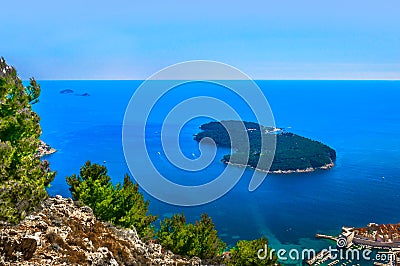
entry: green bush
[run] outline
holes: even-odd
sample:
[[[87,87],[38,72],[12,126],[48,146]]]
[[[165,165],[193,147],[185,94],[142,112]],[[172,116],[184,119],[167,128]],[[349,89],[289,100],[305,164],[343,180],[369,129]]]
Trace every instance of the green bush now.
[[[273,252],[272,259],[270,255],[270,250],[268,247],[268,240],[264,237],[258,239],[249,241],[245,240],[241,240],[237,242],[236,246],[230,250],[230,259],[227,260],[226,263],[228,266],[240,265],[244,266],[261,265],[259,266],[276,265],[277,263],[277,257]],[[263,252],[259,255],[264,256],[262,255],[266,254],[266,258],[261,260],[258,256],[258,251],[263,248]],[[265,247],[268,249],[265,252]]]
[[[138,184],[133,184],[128,175],[125,176],[123,184],[118,183],[115,187],[111,182],[111,178],[107,174],[107,167],[97,164],[92,164],[89,160],[81,167],[79,176],[74,174],[66,178],[72,194],[73,198],[92,208],[95,216],[102,221],[107,221],[119,226],[127,228],[135,228],[141,238],[150,238],[154,236],[154,228],[151,224],[158,218],[147,214],[149,202],[144,200],[143,196],[138,189]]]
[[[48,161],[41,161],[38,151],[40,143],[41,128],[39,123],[40,119],[38,115],[32,110],[32,105],[38,102],[40,91],[40,87],[33,78],[30,81],[30,86],[24,87],[14,68],[7,65],[4,58],[0,58],[0,220],[7,221],[11,223],[17,223],[38,206],[42,200],[48,197],[45,187],[49,185],[54,178],[56,172],[50,172]]]
[[[212,219],[206,214],[202,215],[200,220],[195,222],[194,224],[187,224],[184,214],[176,214],[169,218],[165,218],[160,224],[160,228],[157,233],[157,237],[159,242],[163,247],[168,249],[177,254],[188,257],[196,256],[202,259],[214,259],[224,251],[226,244],[221,240],[219,238]]]

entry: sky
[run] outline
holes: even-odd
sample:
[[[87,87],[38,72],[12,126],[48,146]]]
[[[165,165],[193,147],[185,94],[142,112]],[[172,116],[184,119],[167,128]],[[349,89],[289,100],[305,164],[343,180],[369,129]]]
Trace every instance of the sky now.
[[[190,60],[213,60],[229,64],[241,70],[254,79],[400,79],[400,0],[371,1],[367,0],[338,0],[334,1],[316,0],[264,0],[242,1],[208,0],[196,1],[184,0],[156,1],[152,0],[140,1],[133,0],[97,1],[87,0],[51,1],[47,0],[25,1],[14,0],[1,3],[0,30],[0,56],[4,56],[8,63],[16,67],[21,78],[25,79],[33,76],[37,79],[145,79],[154,73],[172,64]]]

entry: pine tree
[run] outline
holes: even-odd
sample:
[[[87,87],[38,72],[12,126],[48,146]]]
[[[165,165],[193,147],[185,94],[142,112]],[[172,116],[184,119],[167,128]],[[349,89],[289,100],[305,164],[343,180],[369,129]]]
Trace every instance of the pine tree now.
[[[138,184],[133,183],[128,175],[125,175],[124,181],[122,185],[119,183],[115,186],[112,185],[111,178],[108,176],[106,167],[98,164],[92,164],[89,160],[81,167],[79,175],[74,174],[66,178],[73,198],[92,208],[95,216],[102,221],[107,221],[119,226],[127,228],[135,227],[140,237],[148,239],[153,237],[154,233],[154,228],[151,224],[156,220],[157,216],[147,215],[148,211],[149,201],[145,201],[143,195],[140,193]]]
[[[41,161],[38,151],[40,142],[39,138],[41,134],[40,118],[32,109],[32,105],[39,101],[40,87],[35,80],[31,77],[28,87],[24,86],[16,71],[13,67],[7,65],[4,58],[0,58],[0,220],[6,221],[12,223],[16,223],[25,217],[26,214],[34,210],[48,195],[45,189],[54,178],[55,173],[50,170],[48,161]]]
[[[268,246],[268,242],[267,238],[263,237],[258,239],[252,240],[242,240],[238,241],[235,247],[230,250],[230,259],[225,262],[229,266],[241,265],[246,266],[270,266],[277,265],[277,258],[275,252],[272,252]],[[262,249],[261,258],[260,258],[258,253],[260,249]]]
[[[196,256],[205,259],[216,260],[219,255],[221,255],[226,246],[226,244],[219,238],[212,219],[206,214],[202,214],[200,220],[195,222],[194,224],[190,223],[187,224],[184,214],[176,214],[169,218],[165,218],[160,224],[160,228],[157,233],[157,238],[161,245],[166,248],[177,254],[189,257]]]

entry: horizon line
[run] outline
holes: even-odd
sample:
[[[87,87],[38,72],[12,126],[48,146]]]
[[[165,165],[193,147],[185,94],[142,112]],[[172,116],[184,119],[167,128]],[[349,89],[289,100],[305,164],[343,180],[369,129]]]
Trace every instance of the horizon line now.
[[[400,78],[335,78],[297,78],[293,79],[289,78],[281,78],[283,79],[275,78],[267,78],[263,79],[251,79],[254,81],[400,81]],[[34,80],[41,81],[145,81],[148,79],[134,79],[136,78],[131,79],[127,78],[127,79],[122,78],[112,79],[103,79],[89,78],[85,79],[81,78],[73,79],[36,79]],[[199,81],[207,81],[205,80],[215,81],[228,80],[226,79],[199,79]],[[147,80],[150,81],[162,81],[181,80],[179,79],[159,79],[155,80]],[[240,81],[245,79],[228,79],[234,81]],[[23,81],[29,81],[29,79],[20,79]],[[184,80],[189,80],[187,79],[181,79]],[[193,79],[193,81],[195,80],[197,79]]]

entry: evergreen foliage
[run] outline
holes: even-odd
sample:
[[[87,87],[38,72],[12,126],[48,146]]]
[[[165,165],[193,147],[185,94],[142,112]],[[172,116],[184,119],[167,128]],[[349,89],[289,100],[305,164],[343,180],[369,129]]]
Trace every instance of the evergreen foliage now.
[[[241,265],[244,266],[269,266],[277,264],[277,258],[274,252],[271,254],[270,250],[268,247],[268,240],[264,237],[250,241],[246,240],[242,240],[238,241],[235,247],[230,250],[230,258],[225,262],[229,266]],[[263,249],[261,253],[261,257],[265,256],[265,258],[258,258],[258,250]]]
[[[169,218],[165,218],[160,224],[160,228],[157,234],[157,238],[161,245],[166,248],[177,254],[189,257],[196,256],[202,259],[214,259],[224,251],[226,245],[218,236],[213,221],[207,214],[202,214],[201,219],[193,224],[187,223],[184,214],[176,214]]]
[[[125,175],[123,184],[118,183],[116,186],[113,185],[110,178],[107,173],[107,169],[104,165],[92,164],[89,160],[81,167],[79,176],[75,174],[66,178],[73,198],[92,208],[95,216],[102,221],[107,221],[119,226],[127,228],[135,228],[140,237],[145,238],[150,238],[154,236],[154,229],[152,225],[157,217],[147,214],[149,202],[144,200],[143,196],[138,189],[138,184],[133,183],[128,175]]]
[[[41,161],[38,151],[40,143],[39,138],[42,132],[39,124],[40,120],[39,116],[32,110],[32,105],[39,101],[40,87],[35,80],[31,78],[28,86],[25,88],[17,74],[16,70],[5,62],[4,58],[0,58],[0,220],[6,221],[12,223],[16,223],[25,217],[27,213],[31,212],[39,205],[41,201],[48,197],[45,187],[54,179],[55,173],[50,170],[48,161]]]

